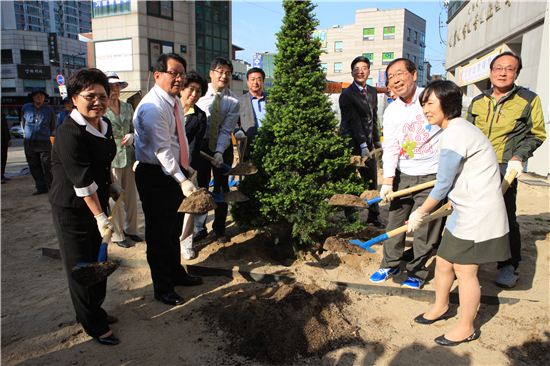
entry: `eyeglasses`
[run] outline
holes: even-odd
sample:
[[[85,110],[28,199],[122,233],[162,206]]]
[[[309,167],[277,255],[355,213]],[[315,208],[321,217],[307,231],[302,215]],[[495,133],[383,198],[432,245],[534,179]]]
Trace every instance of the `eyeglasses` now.
[[[394,74],[389,74],[387,77],[388,81],[392,80],[395,77],[400,77],[400,79],[403,75],[407,74],[405,73],[407,72],[399,70],[401,71],[398,71]]]
[[[170,75],[173,79],[175,79],[179,77],[182,79],[184,79],[185,75],[185,73],[180,73],[175,71],[171,71],[171,70],[169,71],[164,71],[164,73],[166,73]]]
[[[226,77],[230,77],[232,76],[232,72],[230,71],[225,71],[225,72],[221,70],[217,69],[212,70],[214,71],[220,75],[225,75]]]
[[[508,74],[510,73],[514,73],[516,72],[516,68],[511,67],[507,67],[497,66],[492,68],[492,72],[496,73],[500,73],[503,71]]]
[[[80,96],[86,100],[86,101],[91,102],[96,101],[94,100],[99,100],[100,102],[104,102],[108,101],[109,97],[107,95],[103,94],[104,95],[89,94],[85,95],[79,94],[77,95]]]

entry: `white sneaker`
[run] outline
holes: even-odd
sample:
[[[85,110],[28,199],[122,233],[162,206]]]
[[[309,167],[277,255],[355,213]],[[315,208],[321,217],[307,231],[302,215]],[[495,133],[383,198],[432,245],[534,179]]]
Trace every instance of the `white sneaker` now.
[[[193,249],[189,248],[181,248],[181,253],[182,257],[186,260],[190,260],[195,258],[197,257],[196,253]]]

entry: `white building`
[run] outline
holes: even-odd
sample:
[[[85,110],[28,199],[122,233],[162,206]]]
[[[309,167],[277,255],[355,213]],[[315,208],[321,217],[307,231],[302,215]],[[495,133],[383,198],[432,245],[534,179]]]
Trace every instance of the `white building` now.
[[[470,1],[451,1],[448,10],[448,41],[446,55],[447,78],[461,87],[465,93],[465,100],[469,100],[490,87],[489,83],[490,63],[495,56],[504,51],[512,51],[522,57],[523,68],[516,83],[536,92],[541,98],[546,125],[546,130],[550,132],[549,123],[550,108],[549,77],[549,5],[547,1],[533,1],[501,0],[491,1],[474,0]],[[545,176],[550,173],[550,152],[546,141],[528,162],[528,170]]]

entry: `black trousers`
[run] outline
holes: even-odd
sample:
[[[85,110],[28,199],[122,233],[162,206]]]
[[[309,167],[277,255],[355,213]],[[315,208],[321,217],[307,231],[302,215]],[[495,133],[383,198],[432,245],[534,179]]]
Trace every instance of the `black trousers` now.
[[[92,286],[85,286],[72,279],[71,273],[73,268],[77,263],[86,262],[97,262],[98,254],[102,239],[97,228],[96,221],[88,208],[66,208],[52,205],[53,222],[57,234],[63,265],[67,276],[70,294],[77,318],[81,323],[86,333],[93,337],[98,337],[108,332],[110,328],[107,322],[106,313],[102,308],[106,293],[106,280]]]
[[[45,141],[30,140],[24,139],[24,150],[27,162],[28,162],[30,172],[34,180],[37,191],[45,192],[48,191],[52,181],[51,168],[51,143],[49,140]]]
[[[499,269],[507,265],[513,265],[515,269],[518,267],[521,260],[521,237],[519,223],[517,222],[516,211],[516,205],[517,191],[518,185],[516,178],[503,196],[504,200],[509,224],[509,240],[510,244],[511,258],[503,262],[499,262],[497,266]],[[500,164],[501,177],[503,178],[508,164]]]
[[[193,165],[197,171],[197,178],[199,187],[208,189],[209,183],[212,176],[214,180],[214,187],[213,192],[216,193],[229,192],[229,186],[228,182],[229,176],[222,174],[220,169],[216,168],[207,160],[199,156],[197,159],[193,161]],[[224,235],[228,210],[228,204],[224,202],[216,202],[217,208],[215,209],[213,227],[214,232],[219,235]],[[225,163],[231,166],[233,161],[233,148],[231,144],[223,154],[223,159]],[[197,222],[195,225],[196,227],[200,226],[204,229],[206,229],[206,215],[196,217]],[[208,148],[208,140],[204,139],[200,149],[213,157],[214,153]],[[202,219],[202,222],[198,221]]]
[[[427,224],[422,226],[414,232],[413,247],[414,258],[406,264],[406,269],[409,275],[425,280],[428,275],[428,271],[425,265],[430,256],[432,249],[438,246],[441,240],[441,236],[445,222],[445,218],[432,221]],[[431,189],[426,189],[403,197],[395,198],[391,201],[387,229],[388,232],[404,225],[406,221],[412,212],[422,205],[430,193]],[[402,259],[404,253],[406,233],[402,233],[391,238],[385,241],[383,245],[383,259],[380,267],[395,267],[399,265]],[[393,181],[393,190],[396,191],[436,179],[436,174],[421,176],[409,176],[396,170],[396,175]],[[440,202],[434,210],[440,207],[445,202]]]
[[[362,178],[365,185],[366,189],[371,190],[377,190],[378,186],[377,181],[377,162],[375,157],[367,160],[365,168],[359,168],[358,170]],[[377,202],[376,204],[370,205],[368,209],[369,212],[368,217],[369,221],[377,219],[380,213],[379,206]]]
[[[181,264],[179,237],[181,233],[183,222],[183,213],[178,213],[177,211],[184,197],[179,184],[172,177],[165,174],[159,165],[139,163],[135,173],[136,184],[145,217],[145,237],[147,245],[147,260],[150,267],[155,294],[161,294],[173,291],[175,284],[187,273]]]

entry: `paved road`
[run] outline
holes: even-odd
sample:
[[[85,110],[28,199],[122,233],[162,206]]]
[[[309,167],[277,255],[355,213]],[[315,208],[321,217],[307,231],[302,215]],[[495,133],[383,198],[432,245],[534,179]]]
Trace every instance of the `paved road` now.
[[[15,175],[19,175],[23,169],[27,168],[28,170],[28,165],[25,156],[23,146],[23,139],[19,138],[17,139],[11,138],[11,144],[8,149],[8,157],[6,167],[6,175],[9,177]]]

